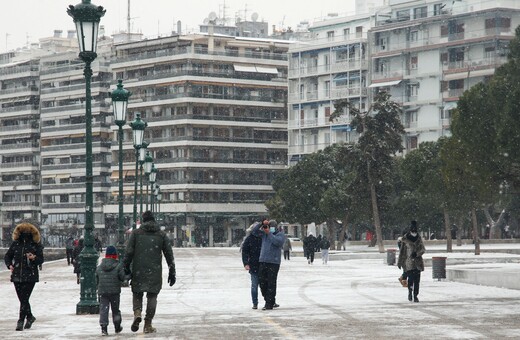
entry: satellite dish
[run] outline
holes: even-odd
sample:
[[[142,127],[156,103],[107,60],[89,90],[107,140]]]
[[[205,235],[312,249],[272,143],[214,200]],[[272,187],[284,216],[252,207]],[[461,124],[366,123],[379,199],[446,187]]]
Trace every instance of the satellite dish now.
[[[210,12],[208,18],[210,21],[214,21],[217,17],[216,13],[214,12]]]
[[[209,22],[209,18],[205,18],[203,21],[203,24],[207,25]]]
[[[252,21],[255,22],[257,21],[259,15],[257,14],[259,13],[254,12],[251,17]]]

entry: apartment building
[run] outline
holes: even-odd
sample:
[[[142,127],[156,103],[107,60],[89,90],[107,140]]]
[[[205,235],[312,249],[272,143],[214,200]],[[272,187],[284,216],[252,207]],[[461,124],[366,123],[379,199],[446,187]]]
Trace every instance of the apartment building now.
[[[406,132],[404,143],[407,152],[414,149],[423,141],[436,141],[441,136],[450,134],[451,111],[456,107],[458,99],[465,91],[480,82],[484,82],[495,73],[496,68],[507,61],[508,44],[515,34],[515,29],[520,23],[520,1],[417,1],[391,0],[388,9],[378,12],[376,24],[369,32],[370,71],[371,76],[369,88],[376,90],[387,89],[392,95],[392,99],[402,104],[404,113],[402,119]]]
[[[276,173],[285,168],[287,157],[287,41],[213,34],[211,27],[208,34],[174,36],[116,45],[115,56],[111,64],[115,79],[123,79],[125,87],[132,92],[128,106],[127,122],[133,120],[138,113],[147,123],[145,138],[157,169],[157,182],[161,185],[162,199],[160,210],[164,218],[160,223],[172,231],[175,239],[186,244],[239,244],[249,223],[266,213],[264,203],[273,193],[272,182]],[[112,149],[112,194],[110,203],[104,207],[107,214],[117,214],[117,198],[118,148],[114,142]],[[124,128],[124,172],[131,175],[135,170],[135,152],[133,148],[130,128],[127,124]],[[125,185],[126,201],[133,196],[133,186]],[[131,206],[125,205],[125,212],[131,212]],[[114,136],[117,127],[113,124]]]
[[[39,98],[40,92],[39,69],[39,62],[37,58],[28,58],[25,53],[4,53],[0,57],[5,62],[0,65],[0,193],[1,200],[0,213],[0,222],[2,227],[1,240],[9,242],[11,239],[12,227],[16,221],[25,218],[40,219],[40,161],[39,152],[40,146],[39,135]]]
[[[334,110],[334,102],[339,99],[348,99],[362,111],[368,107],[368,98],[367,83],[369,79],[369,61],[367,32],[375,23],[375,16],[367,13],[346,18],[333,16],[315,24],[309,28],[310,36],[290,46],[289,55],[289,69],[288,84],[289,88],[288,117],[288,156],[290,165],[297,163],[303,156],[317,151],[335,143],[355,141],[358,134],[350,128],[351,117],[348,113],[330,122],[330,115]]]
[[[385,90],[390,92],[392,99],[403,105],[402,121],[407,133],[402,140],[406,152],[416,148],[421,142],[437,140],[441,136],[450,134],[451,111],[455,108],[459,96],[466,90],[493,75],[496,68],[507,61],[508,42],[514,37],[515,29],[520,23],[520,1],[432,1],[389,0],[375,5],[385,5],[368,9],[368,14],[341,17],[333,16],[316,23],[310,29],[312,36],[310,40],[291,45],[289,63],[289,95],[288,150],[289,164],[295,164],[303,156],[340,141],[356,141],[357,135],[350,127],[351,118],[348,112],[332,122],[328,120],[335,100],[347,98],[362,110],[368,109],[373,95],[376,91]]]

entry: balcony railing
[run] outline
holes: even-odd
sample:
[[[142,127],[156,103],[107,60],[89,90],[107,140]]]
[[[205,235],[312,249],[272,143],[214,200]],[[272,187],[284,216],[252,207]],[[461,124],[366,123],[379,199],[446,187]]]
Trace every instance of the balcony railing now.
[[[260,96],[256,95],[242,94],[234,94],[212,93],[204,93],[192,91],[188,91],[181,93],[174,93],[162,95],[139,95],[135,94],[134,96],[130,97],[129,103],[133,104],[143,102],[150,102],[162,100],[184,98],[200,98],[222,100],[254,101],[261,102],[265,102],[284,103],[286,98],[279,98],[267,95]]]

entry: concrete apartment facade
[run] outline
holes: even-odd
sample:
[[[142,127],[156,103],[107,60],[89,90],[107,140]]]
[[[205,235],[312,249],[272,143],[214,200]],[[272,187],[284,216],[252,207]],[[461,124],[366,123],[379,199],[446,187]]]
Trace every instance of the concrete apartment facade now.
[[[132,92],[128,106],[127,122],[133,120],[138,112],[147,123],[145,138],[157,169],[157,183],[161,185],[162,199],[159,210],[164,216],[163,225],[171,226],[172,238],[185,244],[237,244],[242,240],[245,230],[253,221],[266,213],[264,202],[273,195],[272,182],[276,173],[285,168],[287,156],[287,53],[289,42],[279,40],[247,38],[216,34],[181,35],[118,45],[115,46],[115,57],[111,64],[115,78],[122,79],[126,89]],[[131,174],[135,171],[135,154],[131,138],[131,130],[127,124],[124,129],[124,170]],[[106,213],[115,217],[117,210],[117,179],[112,182],[113,199],[105,208]],[[117,177],[117,146],[114,142],[112,149],[112,179]],[[133,197],[133,187],[129,184],[124,187],[126,196]],[[131,212],[131,206],[125,205],[125,212]]]
[[[383,6],[370,10],[369,14],[344,17],[332,17],[315,24],[310,29],[312,33],[311,40],[291,45],[289,53],[289,95],[288,150],[289,164],[294,164],[305,155],[340,141],[356,141],[357,135],[350,127],[351,118],[348,112],[334,121],[328,121],[335,99],[347,98],[363,111],[368,109],[374,92],[385,89],[392,95],[392,99],[403,106],[402,121],[406,131],[403,141],[405,153],[418,147],[421,142],[434,141],[442,136],[450,134],[451,111],[455,108],[459,96],[466,90],[493,75],[497,67],[506,62],[508,42],[514,37],[515,29],[520,23],[520,3],[516,1],[422,1],[390,0]]]

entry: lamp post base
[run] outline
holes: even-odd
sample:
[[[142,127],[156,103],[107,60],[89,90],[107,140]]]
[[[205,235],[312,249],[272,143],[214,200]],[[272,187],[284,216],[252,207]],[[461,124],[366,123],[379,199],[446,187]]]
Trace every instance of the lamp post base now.
[[[76,315],[95,314],[99,314],[99,304],[97,301],[89,304],[88,302],[83,303],[81,302],[76,305]]]

